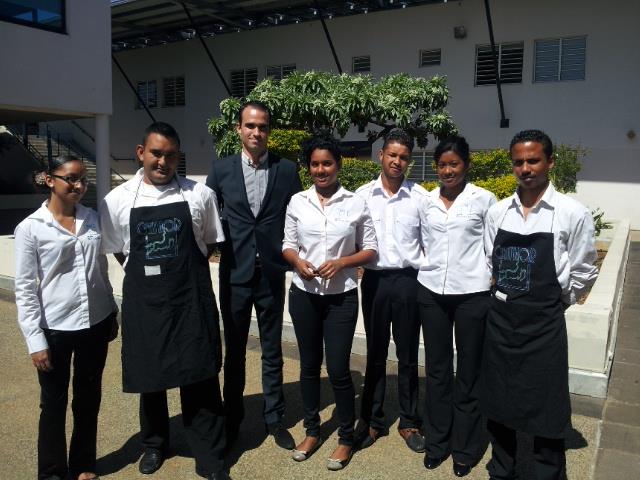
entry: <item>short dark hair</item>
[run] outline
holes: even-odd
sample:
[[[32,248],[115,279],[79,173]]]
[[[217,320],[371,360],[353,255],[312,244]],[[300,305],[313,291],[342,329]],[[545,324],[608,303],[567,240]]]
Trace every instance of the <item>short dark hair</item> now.
[[[179,149],[180,145],[180,139],[178,134],[174,127],[167,123],[163,122],[154,122],[145,129],[142,141],[142,146],[146,145],[146,142],[150,134],[157,134],[163,136],[171,141],[176,144]]]
[[[517,143],[536,142],[541,144],[544,152],[548,159],[553,155],[553,145],[549,136],[543,131],[535,129],[530,129],[521,131],[515,134],[511,141],[509,149],[510,152]]]
[[[271,112],[269,108],[265,103],[258,101],[247,101],[239,108],[237,120],[239,125],[242,125],[242,117],[243,113],[246,108],[254,108],[262,111],[268,114],[268,123],[270,127],[271,121]]]
[[[414,139],[409,133],[404,130],[399,128],[393,129],[384,136],[384,142],[382,147],[383,151],[390,143],[397,143],[406,147],[412,152],[414,145]]]
[[[470,155],[469,146],[465,138],[460,136],[452,136],[441,140],[436,147],[434,153],[434,163],[437,163],[442,155],[447,152],[451,151],[457,154],[467,166],[470,162]]]
[[[320,136],[315,136],[310,139],[302,143],[302,159],[307,168],[309,168],[312,153],[316,150],[328,150],[332,155],[339,166],[341,165],[342,156],[341,154],[339,142],[333,137],[329,135],[318,135]]]
[[[66,163],[72,161],[76,161],[83,164],[84,162],[80,159],[73,156],[65,155],[58,155],[60,156],[53,157],[47,161],[47,174],[51,175],[52,174]]]

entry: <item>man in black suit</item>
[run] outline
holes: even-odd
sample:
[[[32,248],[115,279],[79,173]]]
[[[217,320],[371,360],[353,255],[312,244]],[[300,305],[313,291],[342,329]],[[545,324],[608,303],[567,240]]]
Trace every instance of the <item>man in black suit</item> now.
[[[220,303],[225,335],[224,386],[223,392],[226,414],[227,445],[231,445],[237,437],[244,416],[243,393],[245,385],[245,357],[252,307],[256,309],[262,352],[262,378],[264,402],[264,417],[267,431],[281,448],[294,449],[295,442],[282,423],[284,408],[281,341],[286,263],[281,254],[286,207],[291,197],[302,188],[295,163],[267,152],[267,142],[270,131],[270,112],[267,106],[259,102],[247,102],[240,108],[237,130],[242,142],[242,152],[214,162],[206,183],[217,194],[226,241],[223,243],[220,267]]]

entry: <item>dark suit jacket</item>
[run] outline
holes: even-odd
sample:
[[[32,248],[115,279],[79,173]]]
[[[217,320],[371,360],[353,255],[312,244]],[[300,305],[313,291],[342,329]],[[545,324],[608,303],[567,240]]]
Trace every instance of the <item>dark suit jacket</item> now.
[[[226,239],[222,246],[222,253],[220,269],[222,277],[234,284],[250,282],[255,268],[256,254],[258,252],[265,276],[285,272],[289,267],[282,257],[282,245],[286,208],[291,197],[302,189],[296,164],[269,152],[268,157],[268,182],[261,208],[256,217],[251,211],[246,192],[240,154],[233,155],[213,162],[206,184],[216,193],[221,213],[221,218]]]

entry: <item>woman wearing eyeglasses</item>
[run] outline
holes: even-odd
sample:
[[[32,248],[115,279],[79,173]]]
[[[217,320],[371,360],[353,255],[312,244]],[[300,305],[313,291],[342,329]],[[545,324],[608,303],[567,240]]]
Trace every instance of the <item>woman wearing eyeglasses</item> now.
[[[95,479],[97,417],[101,399],[101,383],[109,342],[117,336],[116,307],[107,275],[107,261],[100,253],[101,236],[96,212],[79,203],[87,189],[86,169],[81,160],[62,156],[51,160],[44,180],[52,193],[42,206],[19,224],[15,230],[15,250],[16,264],[15,291],[19,323],[41,386],[38,444],[38,479]],[[73,360],[73,431],[67,456],[65,424],[72,356]]]

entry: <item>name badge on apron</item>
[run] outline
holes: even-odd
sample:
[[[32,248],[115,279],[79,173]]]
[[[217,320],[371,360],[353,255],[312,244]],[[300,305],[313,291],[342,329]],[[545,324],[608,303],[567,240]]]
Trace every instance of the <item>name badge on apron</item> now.
[[[151,276],[160,275],[161,273],[161,266],[159,265],[146,265],[144,266],[145,276]]]

